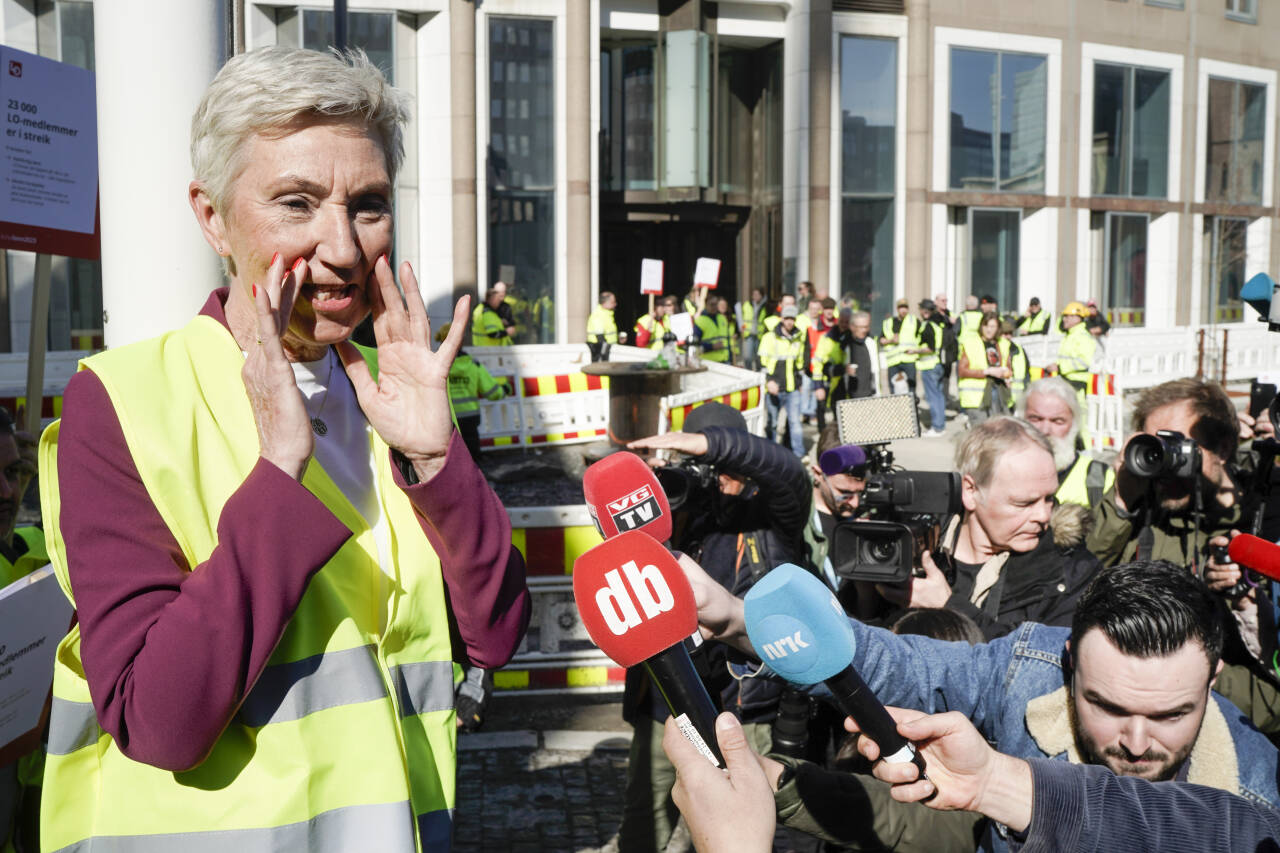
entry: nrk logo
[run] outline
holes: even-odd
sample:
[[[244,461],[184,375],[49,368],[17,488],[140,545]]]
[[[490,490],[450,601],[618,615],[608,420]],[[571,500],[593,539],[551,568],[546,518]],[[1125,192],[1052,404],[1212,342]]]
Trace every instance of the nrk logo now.
[[[650,485],[645,485],[620,499],[608,502],[608,510],[619,532],[635,530],[647,524],[661,516],[660,504],[656,498]]]
[[[786,657],[790,654],[797,653],[802,649],[808,649],[811,644],[804,641],[801,637],[801,633],[798,629],[793,635],[784,636],[771,643],[766,643],[760,648],[769,660],[777,660]]]
[[[651,564],[640,567],[633,559],[624,564],[621,568],[608,571],[604,576],[607,585],[596,592],[595,599],[597,607],[610,631],[620,637],[630,629],[638,626],[646,619],[651,619],[672,609],[675,603],[674,596],[658,567]],[[644,614],[643,619],[640,614],[642,609]]]
[[[9,76],[20,78],[23,76],[23,67],[21,62],[16,60],[9,60]]]

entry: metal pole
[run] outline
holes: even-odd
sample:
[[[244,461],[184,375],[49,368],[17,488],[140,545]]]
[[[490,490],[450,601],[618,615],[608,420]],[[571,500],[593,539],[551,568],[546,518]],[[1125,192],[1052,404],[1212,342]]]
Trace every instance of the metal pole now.
[[[348,36],[347,23],[347,0],[334,0],[333,4],[334,24],[334,47],[341,51],[345,51],[347,47]]]
[[[23,429],[32,436],[38,437],[41,433],[41,425],[45,361],[46,357],[49,302],[51,283],[51,255],[41,253],[36,255],[36,259],[32,299],[27,374],[26,404],[23,421]]]

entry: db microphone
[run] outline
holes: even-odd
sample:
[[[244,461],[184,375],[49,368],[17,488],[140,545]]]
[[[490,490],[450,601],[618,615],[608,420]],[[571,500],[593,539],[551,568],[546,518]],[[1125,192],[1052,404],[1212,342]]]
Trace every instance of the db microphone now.
[[[685,737],[716,766],[726,766],[713,731],[717,710],[697,674],[683,640],[698,629],[694,593],[672,553],[644,531],[628,531],[607,539],[575,560],[573,574],[574,596],[583,624],[594,643],[621,667],[643,664]]]
[[[826,683],[840,711],[853,718],[862,732],[877,744],[884,760],[891,763],[913,762],[923,779],[926,762],[911,743],[900,735],[891,716],[851,664],[855,651],[855,638],[847,616],[831,591],[817,577],[793,564],[781,564],[754,585],[745,598],[744,616],[749,639],[761,661],[787,680],[800,685]]]
[[[640,529],[660,543],[669,540],[672,534],[672,523],[668,499],[651,469],[640,457],[629,452],[620,451],[612,454],[589,466],[584,473],[583,487],[586,504],[597,528],[603,538],[609,539],[620,533]]]
[[[1231,561],[1242,565],[1272,580],[1280,580],[1280,547],[1262,538],[1248,534],[1240,534],[1231,539],[1228,548],[1228,555]]]

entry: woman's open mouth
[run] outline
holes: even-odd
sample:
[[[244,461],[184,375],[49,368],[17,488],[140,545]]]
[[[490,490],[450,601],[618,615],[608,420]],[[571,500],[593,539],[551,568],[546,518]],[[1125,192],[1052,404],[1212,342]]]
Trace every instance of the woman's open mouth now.
[[[352,284],[322,285],[310,283],[303,286],[301,296],[310,304],[314,311],[328,313],[344,310],[350,306],[354,298],[356,286]]]

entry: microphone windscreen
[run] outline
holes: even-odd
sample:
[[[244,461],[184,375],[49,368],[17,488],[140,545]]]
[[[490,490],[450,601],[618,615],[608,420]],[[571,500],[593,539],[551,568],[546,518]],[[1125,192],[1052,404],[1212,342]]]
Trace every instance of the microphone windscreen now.
[[[602,537],[608,539],[622,532],[642,530],[658,542],[666,542],[672,536],[672,524],[668,499],[652,470],[638,455],[620,450],[589,466],[583,475],[583,490],[588,509]]]
[[[603,652],[621,666],[633,666],[680,642],[697,630],[696,605],[692,588],[674,556],[646,532],[631,531],[621,533],[592,548],[575,560],[573,574],[574,597],[584,626],[592,640]]]
[[[1280,547],[1264,539],[1248,534],[1240,534],[1231,539],[1228,549],[1228,555],[1232,561],[1253,570],[1274,580],[1280,580]]]
[[[853,630],[841,605],[829,588],[811,573],[793,564],[782,564],[771,571],[753,586],[745,597],[744,616],[749,639],[759,659],[785,679],[803,685],[822,682],[840,672],[852,662],[855,649]]]

